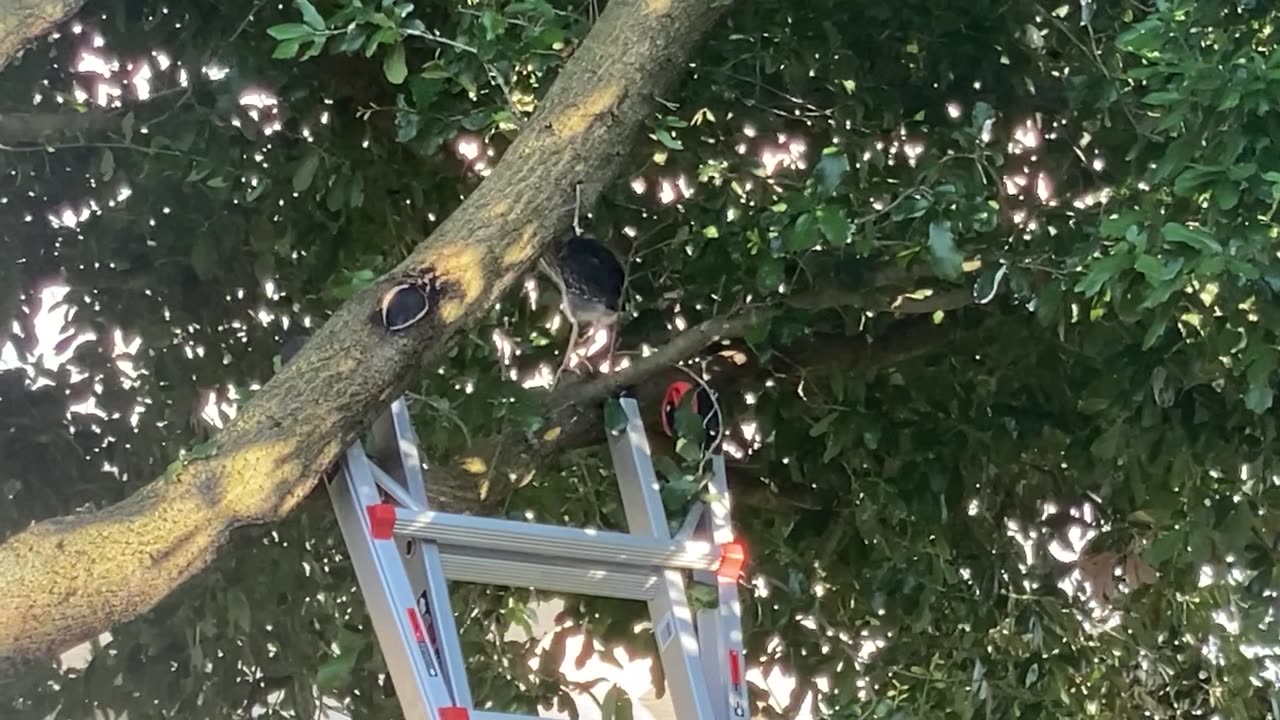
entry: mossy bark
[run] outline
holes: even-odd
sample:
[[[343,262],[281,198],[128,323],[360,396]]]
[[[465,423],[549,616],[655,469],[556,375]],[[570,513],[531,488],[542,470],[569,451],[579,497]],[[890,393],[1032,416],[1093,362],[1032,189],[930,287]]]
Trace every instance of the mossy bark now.
[[[654,100],[680,72],[691,48],[728,3],[717,0],[613,0],[490,177],[399,266],[343,306],[215,439],[215,449],[156,480],[120,504],[97,511],[38,523],[0,546],[0,677],[26,660],[54,655],[146,611],[209,564],[234,528],[278,521],[298,505],[351,441],[402,391],[413,372],[438,362],[453,340],[489,308],[571,221],[564,209],[575,182],[582,181],[587,203],[613,178]],[[370,320],[380,294],[402,278],[429,269],[438,277],[440,294],[430,316],[404,333],[390,334]]]

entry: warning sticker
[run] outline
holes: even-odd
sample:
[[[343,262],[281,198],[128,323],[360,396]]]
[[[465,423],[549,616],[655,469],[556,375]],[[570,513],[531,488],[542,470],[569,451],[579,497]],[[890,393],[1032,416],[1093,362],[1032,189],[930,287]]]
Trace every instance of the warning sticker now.
[[[667,646],[674,637],[676,633],[673,620],[671,616],[667,615],[659,625],[657,633],[657,639],[659,647],[663,649]]]

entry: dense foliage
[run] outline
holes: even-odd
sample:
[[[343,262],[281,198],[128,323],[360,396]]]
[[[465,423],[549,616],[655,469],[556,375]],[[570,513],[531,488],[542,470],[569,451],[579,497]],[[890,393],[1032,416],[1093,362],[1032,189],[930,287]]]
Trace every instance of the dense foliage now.
[[[793,717],[802,695],[819,686],[823,717],[1275,717],[1277,517],[1274,403],[1280,327],[1276,209],[1280,204],[1277,12],[1249,0],[1120,2],[737,0],[643,137],[627,150],[630,169],[602,197],[589,224],[629,260],[628,305],[620,346],[630,352],[750,301],[778,307],[733,344],[751,359],[719,386],[746,455],[734,460],[740,530],[753,552],[747,618],[751,664],[800,678],[797,695],[772,699],[774,716]],[[496,163],[591,23],[592,3],[480,0],[470,2],[94,3],[0,77],[3,113],[31,113],[37,132],[0,138],[0,248],[0,309],[14,320],[11,352],[25,367],[0,372],[0,539],[33,521],[121,499],[215,429],[200,416],[210,395],[231,409],[269,376],[282,338],[325,314],[429,233]],[[320,495],[280,526],[241,535],[220,561],[146,617],[117,629],[86,670],[53,674],[18,705],[15,717],[78,716],[90,705],[133,717],[231,718],[266,705],[269,717],[312,717],[321,695],[362,717],[391,717],[395,709],[326,500]],[[443,459],[514,424],[537,429],[546,390],[513,380],[559,358],[565,329],[547,330],[558,300],[548,287],[513,289],[441,369],[419,378],[414,406],[429,455]],[[555,673],[504,660],[564,651],[503,640],[505,627],[526,622],[531,593],[457,588],[478,697],[513,711],[561,693]],[[621,522],[598,446],[546,467],[507,502],[506,511],[587,524]],[[66,284],[67,334],[93,332],[61,365],[40,360],[35,323],[49,284]],[[565,616],[603,640],[647,644],[631,630],[642,609],[622,602],[572,601]],[[103,73],[76,63],[86,49],[103,58],[117,93],[99,90]],[[663,464],[676,496],[694,485],[675,461]],[[66,412],[91,397],[93,412]]]

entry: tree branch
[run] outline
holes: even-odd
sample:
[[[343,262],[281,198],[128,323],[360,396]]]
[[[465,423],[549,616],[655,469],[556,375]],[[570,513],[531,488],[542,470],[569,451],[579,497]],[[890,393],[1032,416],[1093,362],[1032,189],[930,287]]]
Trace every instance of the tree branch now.
[[[123,116],[118,113],[110,113],[92,109],[84,112],[67,111],[63,112],[13,113],[0,113],[0,144],[7,145],[26,143],[42,143],[57,139],[81,137],[87,135],[96,135],[120,128]]]
[[[33,41],[46,34],[56,25],[74,14],[83,4],[84,0],[1,0],[0,5],[0,70],[4,67]]]
[[[433,504],[454,512],[481,512],[506,499],[510,491],[554,455],[604,442],[603,400],[625,389],[639,402],[646,428],[658,428],[662,394],[672,381],[688,377],[674,366],[698,355],[718,341],[742,337],[751,326],[782,310],[781,304],[745,306],[710,319],[679,334],[655,352],[618,371],[557,389],[547,399],[548,421],[539,438],[531,438],[517,430],[474,442],[464,454],[432,468],[430,487]],[[873,341],[864,336],[826,335],[813,337],[777,351],[777,356],[807,372],[846,372],[869,371],[916,356],[939,347],[954,336],[953,328],[922,317],[902,321],[883,337]],[[718,394],[733,394],[761,371],[723,355],[716,358],[712,382]],[[813,298],[839,299],[854,303],[855,307],[907,314],[891,300],[869,307],[862,296],[820,291],[802,297],[804,304],[822,308]],[[663,452],[669,441],[652,432],[649,438],[655,452]]]
[[[649,0],[610,3],[549,91],[542,106],[482,185],[396,268],[353,297],[330,318],[282,371],[266,383],[206,451],[182,460],[166,474],[114,507],[38,523],[0,546],[0,683],[7,668],[31,657],[50,657],[150,608],[211,562],[234,528],[277,521],[296,507],[342,452],[405,387],[413,371],[437,364],[457,336],[473,324],[569,225],[564,198],[578,181],[584,181],[584,201],[589,203],[618,172],[635,134],[652,109],[652,99],[668,91],[684,66],[690,48],[730,3],[713,0]],[[391,334],[370,319],[381,294],[404,278],[432,270],[438,291],[429,314],[406,332]]]

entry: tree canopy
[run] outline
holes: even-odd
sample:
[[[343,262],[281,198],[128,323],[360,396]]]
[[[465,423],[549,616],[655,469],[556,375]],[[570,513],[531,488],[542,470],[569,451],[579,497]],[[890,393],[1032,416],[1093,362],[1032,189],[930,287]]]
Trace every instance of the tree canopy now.
[[[555,289],[505,265],[504,287],[445,349],[413,368],[426,339],[372,358],[368,371],[406,368],[405,377],[351,384],[352,407],[371,408],[387,388],[407,389],[441,504],[469,511],[615,528],[622,522],[603,443],[612,392],[625,385],[649,400],[679,364],[708,378],[729,420],[736,528],[751,551],[744,601],[749,666],[798,678],[791,698],[756,692],[759,716],[790,718],[813,696],[823,717],[1264,717],[1277,711],[1275,569],[1280,518],[1274,399],[1280,328],[1276,209],[1280,204],[1277,11],[1251,0],[810,2],[649,0],[647,10],[717,5],[677,66],[651,68],[664,82],[596,109],[584,137],[596,179],[588,227],[625,259],[629,278],[614,375],[546,387],[566,342]],[[437,232],[455,242],[427,257],[466,262],[469,236],[522,238],[566,225],[575,167],[528,166],[544,109],[588,80],[645,77],[621,18],[627,4],[550,0],[90,3],[0,71],[0,253],[0,314],[12,319],[0,380],[0,539],[10,545],[35,523],[108,511],[178,465],[217,452],[218,430],[276,376],[298,391],[333,367],[359,378],[332,322],[315,355],[281,373],[281,343],[349,310]],[[86,669],[25,668],[5,717],[83,716],[90,707],[140,718],[313,717],[321,698],[359,717],[393,717],[396,704],[323,489],[277,521],[240,528],[212,564],[142,615],[115,626]],[[504,638],[543,594],[458,585],[457,607],[479,699],[514,712],[564,699],[556,658],[573,628],[648,653],[639,605],[573,597],[549,647]],[[666,444],[660,464],[673,514],[700,490],[686,443]],[[364,413],[283,418],[307,429],[360,426]],[[643,130],[616,141],[608,113],[643,113]],[[534,207],[547,217],[511,225]]]

